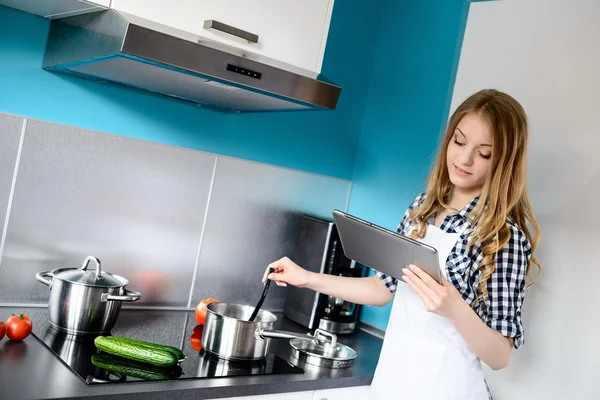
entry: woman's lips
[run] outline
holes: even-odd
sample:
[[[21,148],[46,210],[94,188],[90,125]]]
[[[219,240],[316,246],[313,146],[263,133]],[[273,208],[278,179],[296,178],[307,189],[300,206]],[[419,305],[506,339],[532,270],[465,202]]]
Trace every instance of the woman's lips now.
[[[467,176],[472,174],[460,168],[455,165],[453,165],[455,169],[456,173],[462,176]]]

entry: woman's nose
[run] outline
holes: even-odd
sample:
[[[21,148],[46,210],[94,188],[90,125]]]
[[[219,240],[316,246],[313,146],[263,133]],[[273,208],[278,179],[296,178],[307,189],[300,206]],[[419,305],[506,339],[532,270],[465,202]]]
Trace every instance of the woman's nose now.
[[[465,149],[462,153],[461,151],[460,161],[466,165],[472,165],[474,160],[474,156],[473,151],[469,149]]]

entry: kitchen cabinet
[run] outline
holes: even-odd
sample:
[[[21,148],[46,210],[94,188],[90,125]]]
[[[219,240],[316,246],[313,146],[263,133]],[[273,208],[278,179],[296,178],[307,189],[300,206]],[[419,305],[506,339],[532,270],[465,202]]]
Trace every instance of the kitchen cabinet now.
[[[305,391],[303,392],[281,393],[268,395],[250,396],[240,397],[226,398],[222,400],[313,400],[313,391]]]
[[[313,395],[312,400],[363,400],[368,399],[373,400],[377,398],[374,395],[371,390],[371,388],[368,384],[367,386],[349,387],[321,390],[314,391]]]
[[[111,0],[84,0],[83,3],[89,3],[93,5],[98,5],[104,7],[110,7]]]
[[[308,70],[320,73],[334,0],[243,0],[112,0],[111,7],[115,9],[188,32],[210,41],[216,41]],[[234,34],[222,31],[218,24],[224,24],[235,29],[243,31],[251,36],[247,37],[241,32],[233,32],[247,38],[238,37]],[[212,27],[208,21],[214,21]]]
[[[322,390],[275,394],[271,395],[266,395],[243,397],[227,398],[222,400],[357,400],[374,399],[374,396],[369,385],[365,386],[349,387]]]
[[[92,12],[110,7],[110,0],[31,0],[27,1],[19,0],[0,0],[0,5],[2,5],[13,8],[50,19],[64,17]]]

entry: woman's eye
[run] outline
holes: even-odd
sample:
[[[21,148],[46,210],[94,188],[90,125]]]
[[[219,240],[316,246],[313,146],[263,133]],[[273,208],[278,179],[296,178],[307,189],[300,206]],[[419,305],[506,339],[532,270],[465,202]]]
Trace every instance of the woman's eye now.
[[[454,143],[460,146],[463,146],[464,144],[465,143],[460,143],[455,137],[454,142]]]
[[[481,157],[485,159],[489,159],[491,158],[491,154],[487,155],[480,153],[479,153]]]

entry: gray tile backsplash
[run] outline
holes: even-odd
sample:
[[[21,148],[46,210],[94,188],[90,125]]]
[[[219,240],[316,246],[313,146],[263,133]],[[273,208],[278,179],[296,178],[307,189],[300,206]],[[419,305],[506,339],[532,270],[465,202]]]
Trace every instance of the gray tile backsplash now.
[[[0,267],[0,304],[45,304],[48,300],[48,288],[35,280],[35,272],[60,267],[79,267],[87,254],[100,258],[104,270],[124,276],[130,281],[128,288],[142,292],[142,300],[126,306],[133,307],[193,307],[203,298],[211,296],[227,301],[254,304],[262,291],[260,279],[268,263],[293,251],[296,231],[301,213],[330,218],[333,208],[345,209],[351,181],[227,157],[34,120],[27,123]],[[4,219],[16,160],[23,119],[0,114],[0,222]],[[283,305],[283,290],[273,284],[264,308],[281,309]]]
[[[0,114],[0,236],[4,228],[6,215],[17,157],[21,134],[24,122],[24,119]]]
[[[60,267],[79,267],[87,254],[99,257],[104,270],[124,276],[130,281],[129,288],[143,293],[138,305],[186,306],[194,271],[215,159],[214,155],[36,121],[28,121],[17,178],[0,274],[0,303],[44,303],[48,301],[48,288],[35,280],[35,272]]]
[[[315,216],[331,218],[331,213],[334,208],[344,209],[349,190],[349,181],[229,158],[218,158],[210,203],[192,299],[192,305],[207,297],[216,297],[221,301],[256,304],[262,292],[261,278],[269,263],[293,252],[301,214],[305,212]],[[263,306],[270,309],[283,309],[283,288],[273,284]]]

